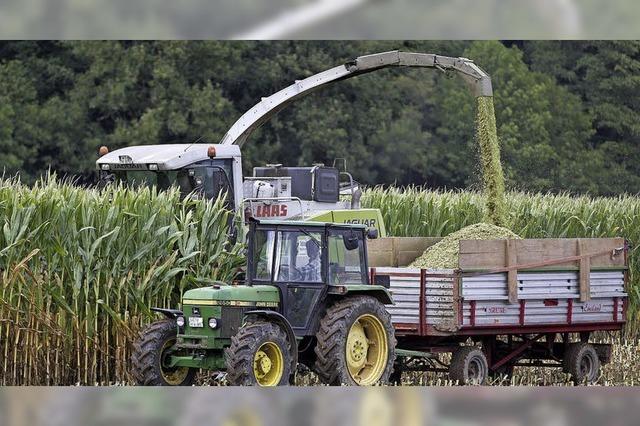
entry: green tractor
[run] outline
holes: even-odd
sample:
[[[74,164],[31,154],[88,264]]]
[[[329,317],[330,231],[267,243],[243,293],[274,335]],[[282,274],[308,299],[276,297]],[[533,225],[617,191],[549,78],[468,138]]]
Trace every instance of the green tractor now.
[[[244,282],[238,285],[223,283],[187,291],[183,295],[182,310],[152,309],[166,317],[144,329],[135,345],[133,357],[133,376],[139,385],[191,385],[198,370],[226,371],[230,385],[250,385],[273,386],[293,383],[298,364],[307,365],[315,371],[323,383],[334,385],[370,385],[388,382],[394,365],[396,342],[390,316],[384,306],[393,302],[388,288],[369,283],[365,238],[376,238],[377,232],[362,225],[283,221],[251,221],[248,236],[248,265]]]

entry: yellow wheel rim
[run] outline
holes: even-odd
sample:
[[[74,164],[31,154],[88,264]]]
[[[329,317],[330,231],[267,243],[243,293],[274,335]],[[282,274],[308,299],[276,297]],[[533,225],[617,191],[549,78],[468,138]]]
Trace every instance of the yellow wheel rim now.
[[[346,347],[346,357],[349,373],[353,380],[359,385],[372,385],[378,382],[381,378],[385,370],[388,359],[388,344],[386,331],[381,321],[373,315],[366,314],[361,316],[354,322],[349,331]]]
[[[175,339],[169,339],[164,345],[161,352],[161,360],[160,367],[162,375],[164,379],[169,385],[173,386],[177,386],[183,383],[187,377],[189,373],[189,367],[182,367],[166,368],[163,366],[165,354],[165,351],[174,345],[176,341]]]
[[[259,386],[277,386],[281,381],[284,371],[284,359],[283,354],[279,346],[272,342],[266,342],[260,346],[254,357],[253,368],[255,377]]]

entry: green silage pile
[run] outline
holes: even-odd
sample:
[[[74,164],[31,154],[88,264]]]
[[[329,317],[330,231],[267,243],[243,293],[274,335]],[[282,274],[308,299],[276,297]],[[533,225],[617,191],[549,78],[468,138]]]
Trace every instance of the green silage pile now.
[[[483,188],[486,199],[486,208],[487,220],[497,226],[505,226],[507,218],[506,209],[504,177],[500,159],[500,148],[498,140],[493,99],[492,97],[478,97],[476,101],[476,137],[480,148],[480,152],[483,182]]]
[[[484,223],[478,223],[464,228],[447,236],[437,243],[426,250],[423,254],[409,266],[415,268],[448,269],[454,269],[458,267],[459,253],[459,240],[482,240],[505,239],[520,239],[520,237],[508,229],[490,224]]]

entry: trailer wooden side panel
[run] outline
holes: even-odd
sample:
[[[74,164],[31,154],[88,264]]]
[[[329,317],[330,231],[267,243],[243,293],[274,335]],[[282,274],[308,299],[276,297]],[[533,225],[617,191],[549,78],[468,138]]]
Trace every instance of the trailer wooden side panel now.
[[[370,267],[406,267],[422,254],[429,247],[439,242],[442,238],[424,237],[387,237],[367,241],[368,263]]]
[[[611,256],[614,251],[625,247],[625,241],[621,238],[593,238],[577,239],[570,238],[566,239],[533,239],[511,240],[460,240],[459,268],[463,271],[488,270],[513,265],[524,265],[536,263],[554,262],[560,259],[581,255],[597,253],[602,253],[590,258],[590,265],[592,269],[607,268],[625,268],[625,260],[623,255]],[[579,269],[579,261],[570,261],[562,263],[552,263],[546,266],[541,266],[536,269]],[[509,262],[507,244],[514,244],[515,260]]]

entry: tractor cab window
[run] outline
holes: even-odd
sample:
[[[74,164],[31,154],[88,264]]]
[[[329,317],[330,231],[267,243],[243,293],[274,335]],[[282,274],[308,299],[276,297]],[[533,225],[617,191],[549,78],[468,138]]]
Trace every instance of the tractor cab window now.
[[[260,281],[271,281],[271,275],[273,263],[273,255],[275,239],[275,231],[269,230],[258,230],[254,233],[253,242],[253,257],[252,261],[254,270],[253,279]]]
[[[366,283],[366,274],[364,258],[364,246],[362,237],[362,233],[350,230],[331,230],[329,236],[328,244],[329,250],[329,285],[362,284]]]
[[[293,282],[316,283],[322,282],[322,234],[315,232],[286,231],[280,232],[276,252],[277,261],[275,267],[275,273],[276,281],[283,282]]]

